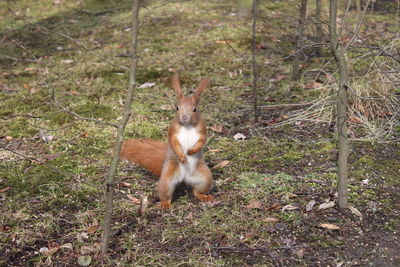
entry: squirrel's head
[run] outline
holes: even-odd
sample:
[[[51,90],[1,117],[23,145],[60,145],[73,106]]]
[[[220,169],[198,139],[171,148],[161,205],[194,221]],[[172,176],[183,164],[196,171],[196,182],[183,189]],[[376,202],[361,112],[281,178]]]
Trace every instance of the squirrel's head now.
[[[198,109],[198,105],[200,101],[201,96],[204,90],[208,87],[210,83],[209,79],[205,78],[201,80],[199,85],[194,94],[190,96],[184,96],[181,89],[180,84],[179,77],[176,73],[172,79],[172,88],[176,91],[178,99],[177,104],[175,106],[176,110],[176,114],[178,122],[183,125],[196,125],[198,122],[200,117]]]

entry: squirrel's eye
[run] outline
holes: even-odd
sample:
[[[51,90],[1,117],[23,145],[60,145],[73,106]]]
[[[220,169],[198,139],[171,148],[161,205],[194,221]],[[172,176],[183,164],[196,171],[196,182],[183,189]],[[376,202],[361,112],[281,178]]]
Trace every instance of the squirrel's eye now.
[[[176,105],[174,105],[177,112],[179,109],[180,108]]]
[[[193,112],[196,112],[196,106],[193,110]]]

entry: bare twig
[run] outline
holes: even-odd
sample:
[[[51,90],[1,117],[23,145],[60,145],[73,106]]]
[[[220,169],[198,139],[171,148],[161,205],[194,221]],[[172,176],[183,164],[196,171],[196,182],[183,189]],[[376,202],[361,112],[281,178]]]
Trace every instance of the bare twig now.
[[[350,40],[346,45],[344,48],[344,52],[349,48],[356,38],[359,32],[361,27],[370,1],[368,0],[369,1],[365,4],[363,12],[361,17],[360,20],[359,20],[354,34]]]
[[[107,173],[106,190],[106,209],[104,217],[103,229],[101,245],[101,254],[104,258],[106,254],[110,237],[112,213],[113,209],[114,184],[117,167],[119,162],[119,158],[123,139],[123,134],[131,113],[131,107],[134,90],[136,86],[137,52],[137,41],[139,21],[139,9],[141,0],[133,0],[132,18],[132,22],[131,61],[129,80],[129,86],[124,107],[122,118],[118,127],[116,140],[114,148],[114,153],[108,174]]]

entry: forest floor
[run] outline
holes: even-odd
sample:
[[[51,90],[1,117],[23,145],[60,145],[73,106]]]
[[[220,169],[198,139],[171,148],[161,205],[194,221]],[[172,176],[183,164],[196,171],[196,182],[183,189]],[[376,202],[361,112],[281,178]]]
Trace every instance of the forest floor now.
[[[178,189],[170,212],[157,209],[156,179],[142,169],[124,162],[119,165],[109,257],[102,261],[98,258],[104,210],[104,186],[117,130],[103,122],[117,123],[120,118],[128,81],[128,73],[122,66],[129,67],[131,1],[76,0],[72,1],[20,0],[0,2],[0,204],[0,266],[133,266],[400,266],[400,146],[398,142],[354,139],[350,141],[349,168],[349,209],[337,208],[336,141],[334,127],[325,121],[319,123],[302,121],[277,127],[272,126],[289,118],[305,107],[294,103],[306,103],[319,97],[321,90],[317,85],[328,79],[328,75],[317,77],[315,70],[326,64],[326,74],[335,71],[334,61],[330,63],[329,46],[323,46],[321,57],[311,56],[302,59],[303,76],[299,81],[290,82],[290,55],[294,50],[297,1],[261,1],[257,33],[257,61],[261,64],[259,84],[260,122],[254,123],[252,112],[251,69],[251,18],[238,18],[234,1],[179,1],[149,5],[142,9],[139,48],[138,84],[155,83],[136,89],[132,107],[133,113],[126,130],[126,138],[151,138],[165,140],[167,127],[174,114],[172,103],[175,98],[169,82],[172,72],[179,71],[184,89],[195,88],[202,76],[209,76],[213,83],[202,99],[201,110],[208,127],[208,144],[205,157],[215,180],[213,203],[199,203],[185,186]],[[394,10],[382,12],[377,4],[374,15],[366,15],[367,25],[361,30],[359,38],[364,43],[383,43],[396,34]],[[143,215],[138,214],[138,198],[147,196],[150,203]],[[363,133],[353,126],[352,137],[360,137]],[[307,25],[308,39],[312,39],[312,25]],[[245,135],[244,141],[233,138],[238,133]],[[80,117],[92,118],[98,121],[85,120]]]

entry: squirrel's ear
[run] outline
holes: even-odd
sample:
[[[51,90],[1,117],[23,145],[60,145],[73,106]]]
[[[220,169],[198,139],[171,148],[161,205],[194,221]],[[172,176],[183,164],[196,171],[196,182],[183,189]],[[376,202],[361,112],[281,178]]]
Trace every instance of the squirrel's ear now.
[[[176,92],[179,98],[180,97],[183,95],[181,89],[180,85],[179,76],[178,74],[174,74],[174,76],[172,78],[172,86],[173,88]]]
[[[196,104],[199,102],[201,95],[204,91],[210,84],[210,80],[207,78],[203,78],[200,82],[200,83],[198,87],[195,92],[194,97]]]

